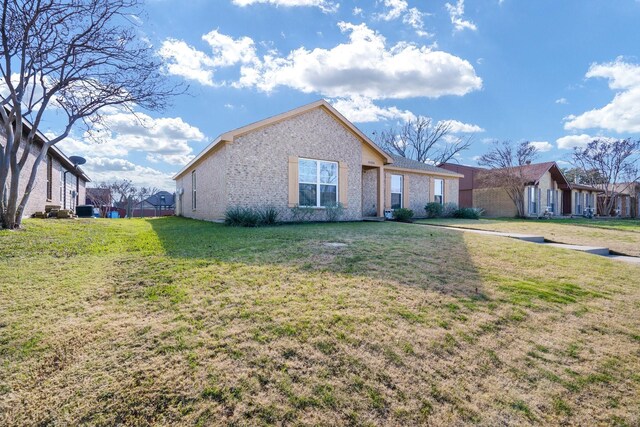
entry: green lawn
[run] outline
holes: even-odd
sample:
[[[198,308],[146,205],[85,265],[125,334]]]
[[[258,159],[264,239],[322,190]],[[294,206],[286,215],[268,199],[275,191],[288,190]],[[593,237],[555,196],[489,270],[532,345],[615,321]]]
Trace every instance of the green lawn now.
[[[395,223],[306,224],[254,229],[227,228],[222,225],[176,218],[126,220],[27,220],[24,230],[0,232],[0,425],[371,425],[457,425],[475,423],[485,425],[638,425],[640,421],[640,267],[594,256],[505,239]]]
[[[547,220],[506,218],[471,220],[443,218],[418,220],[422,223],[454,227],[506,232],[542,235],[547,239],[556,242],[592,246],[602,246],[623,254],[640,257],[640,220],[592,220],[579,218],[573,219],[555,219]]]

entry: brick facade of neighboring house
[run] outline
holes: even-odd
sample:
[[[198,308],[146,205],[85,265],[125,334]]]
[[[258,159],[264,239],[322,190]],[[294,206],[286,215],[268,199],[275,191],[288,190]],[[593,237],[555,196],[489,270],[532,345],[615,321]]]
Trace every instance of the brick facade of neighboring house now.
[[[522,176],[525,186],[523,195],[525,215],[529,217],[539,217],[546,214],[556,216],[580,216],[590,212],[596,215],[596,201],[599,190],[591,187],[569,183],[555,162],[548,162],[520,166],[516,172]],[[495,187],[491,177],[496,171],[475,167],[452,164],[443,164],[442,168],[459,173],[464,176],[460,181],[460,198],[462,207],[473,207],[483,209],[486,216],[493,217],[512,217],[517,215],[517,210],[515,205],[504,188]]]
[[[403,182],[400,193],[394,193],[395,206],[410,207],[419,216],[424,214],[424,207],[428,201],[432,201],[431,180],[442,179],[445,190],[444,199],[457,203],[457,186],[458,174],[417,162],[396,159],[384,152],[325,101],[319,101],[224,134],[216,140],[175,176],[177,192],[176,210],[179,215],[206,220],[221,220],[229,207],[276,207],[283,221],[294,220],[293,209],[297,206],[313,207],[311,220],[326,220],[326,204],[339,202],[345,207],[341,220],[359,220],[367,216],[382,216],[384,211],[392,208],[389,180]]]
[[[48,153],[39,165],[34,185],[31,194],[23,212],[23,217],[28,217],[39,211],[44,211],[46,206],[50,205],[62,208],[75,210],[76,205],[84,203],[86,196],[86,183],[90,180],[80,167],[76,169],[67,156],[58,147],[54,146],[49,149]],[[20,188],[19,195],[24,194],[33,165],[42,148],[42,142],[46,137],[39,133],[31,147],[30,153],[22,170],[19,183]],[[0,150],[6,145],[6,137],[4,133],[0,133]],[[26,144],[23,138],[18,154],[20,156]],[[31,128],[25,123],[26,133]],[[7,184],[11,179],[9,174]]]
[[[609,215],[624,218],[640,218],[640,183],[620,183],[615,186],[612,191],[616,199]],[[598,205],[598,210],[601,215],[606,215],[602,210],[606,201],[605,195],[601,194],[600,197],[602,199]]]

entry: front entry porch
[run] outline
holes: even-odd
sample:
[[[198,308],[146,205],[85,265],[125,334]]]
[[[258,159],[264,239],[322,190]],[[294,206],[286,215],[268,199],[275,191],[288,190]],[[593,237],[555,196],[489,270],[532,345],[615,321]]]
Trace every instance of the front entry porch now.
[[[378,166],[368,166],[362,165],[362,214],[363,220],[384,220],[384,167]]]

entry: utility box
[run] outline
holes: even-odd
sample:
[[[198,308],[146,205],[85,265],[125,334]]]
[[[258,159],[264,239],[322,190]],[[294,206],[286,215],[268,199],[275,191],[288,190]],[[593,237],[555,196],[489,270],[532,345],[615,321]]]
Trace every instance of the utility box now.
[[[93,217],[93,206],[91,205],[80,205],[76,207],[76,215],[81,218],[89,218]]]

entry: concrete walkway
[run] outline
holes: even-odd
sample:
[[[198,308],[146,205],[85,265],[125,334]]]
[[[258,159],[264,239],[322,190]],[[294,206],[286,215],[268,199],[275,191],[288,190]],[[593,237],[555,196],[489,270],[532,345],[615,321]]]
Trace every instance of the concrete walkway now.
[[[532,243],[542,244],[563,249],[573,250],[606,257],[610,259],[640,265],[640,258],[636,257],[611,254],[609,248],[601,247],[575,245],[549,242],[545,240],[544,236],[503,232],[499,232],[466,228],[415,223],[419,225],[434,228],[454,230],[471,233],[489,235],[512,238]]]

